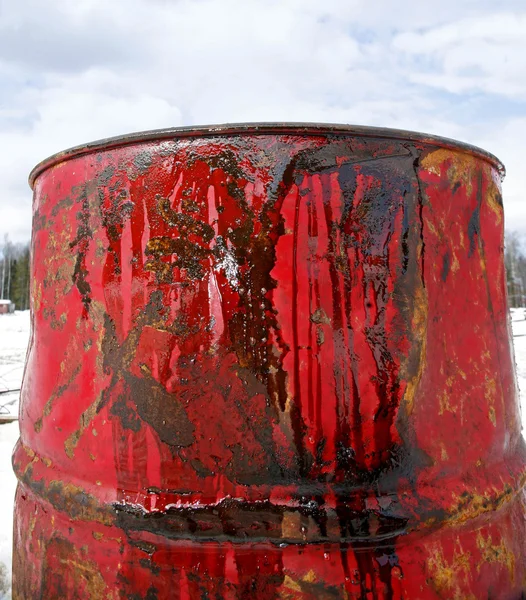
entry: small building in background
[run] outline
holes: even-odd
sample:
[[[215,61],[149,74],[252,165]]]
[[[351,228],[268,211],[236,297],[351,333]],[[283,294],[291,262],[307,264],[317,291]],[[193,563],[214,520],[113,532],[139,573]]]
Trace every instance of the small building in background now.
[[[7,299],[0,299],[0,315],[3,314],[14,313],[15,309],[15,305],[11,300]]]

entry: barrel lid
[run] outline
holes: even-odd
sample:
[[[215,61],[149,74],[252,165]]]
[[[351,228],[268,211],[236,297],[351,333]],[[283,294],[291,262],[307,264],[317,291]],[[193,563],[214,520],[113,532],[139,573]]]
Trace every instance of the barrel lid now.
[[[82,144],[57,153],[43,160],[34,167],[29,176],[29,183],[32,189],[36,179],[43,171],[64,161],[94,152],[142,142],[178,138],[260,134],[321,135],[343,135],[381,139],[390,139],[417,142],[467,153],[483,159],[495,166],[503,178],[505,171],[504,165],[496,156],[476,146],[455,140],[439,136],[411,131],[377,127],[341,124],[321,123],[286,122],[282,123],[248,123],[177,127],[138,132],[112,137]]]

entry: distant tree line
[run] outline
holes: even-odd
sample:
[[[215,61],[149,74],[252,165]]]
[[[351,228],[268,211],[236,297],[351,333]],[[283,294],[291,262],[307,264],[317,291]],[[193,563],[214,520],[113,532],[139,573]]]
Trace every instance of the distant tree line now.
[[[505,260],[509,305],[512,307],[526,307],[526,236],[515,231],[507,231],[505,238]]]
[[[14,302],[17,310],[24,310],[29,309],[29,301],[30,279],[29,258],[30,254],[29,243],[14,243],[10,241],[7,234],[0,249],[0,299],[8,299]]]

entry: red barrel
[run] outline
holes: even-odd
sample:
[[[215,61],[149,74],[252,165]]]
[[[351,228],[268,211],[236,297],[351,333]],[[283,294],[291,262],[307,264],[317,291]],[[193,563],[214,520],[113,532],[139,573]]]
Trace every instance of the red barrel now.
[[[332,125],[267,124],[174,129],[135,134],[78,147],[44,161],[30,175],[34,196],[32,271],[32,330],[20,410],[21,437],[13,461],[19,481],[15,512],[13,595],[14,599],[225,599],[519,599],[526,590],[525,455],[509,331],[503,258],[502,165],[485,151],[446,139],[392,130]]]

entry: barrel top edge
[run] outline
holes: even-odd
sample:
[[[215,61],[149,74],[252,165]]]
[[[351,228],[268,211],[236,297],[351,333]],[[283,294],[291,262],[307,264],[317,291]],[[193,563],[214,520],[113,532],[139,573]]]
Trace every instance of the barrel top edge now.
[[[54,154],[37,164],[29,174],[29,184],[32,189],[36,180],[44,171],[64,161],[94,152],[107,150],[136,143],[179,138],[243,135],[285,134],[296,135],[349,135],[366,138],[387,139],[420,143],[470,154],[485,160],[494,166],[503,178],[505,174],[505,167],[497,157],[482,148],[457,140],[430,134],[390,128],[344,124],[322,123],[285,122],[280,123],[263,122],[259,123],[241,123],[177,127],[136,132],[98,140],[75,146]]]

